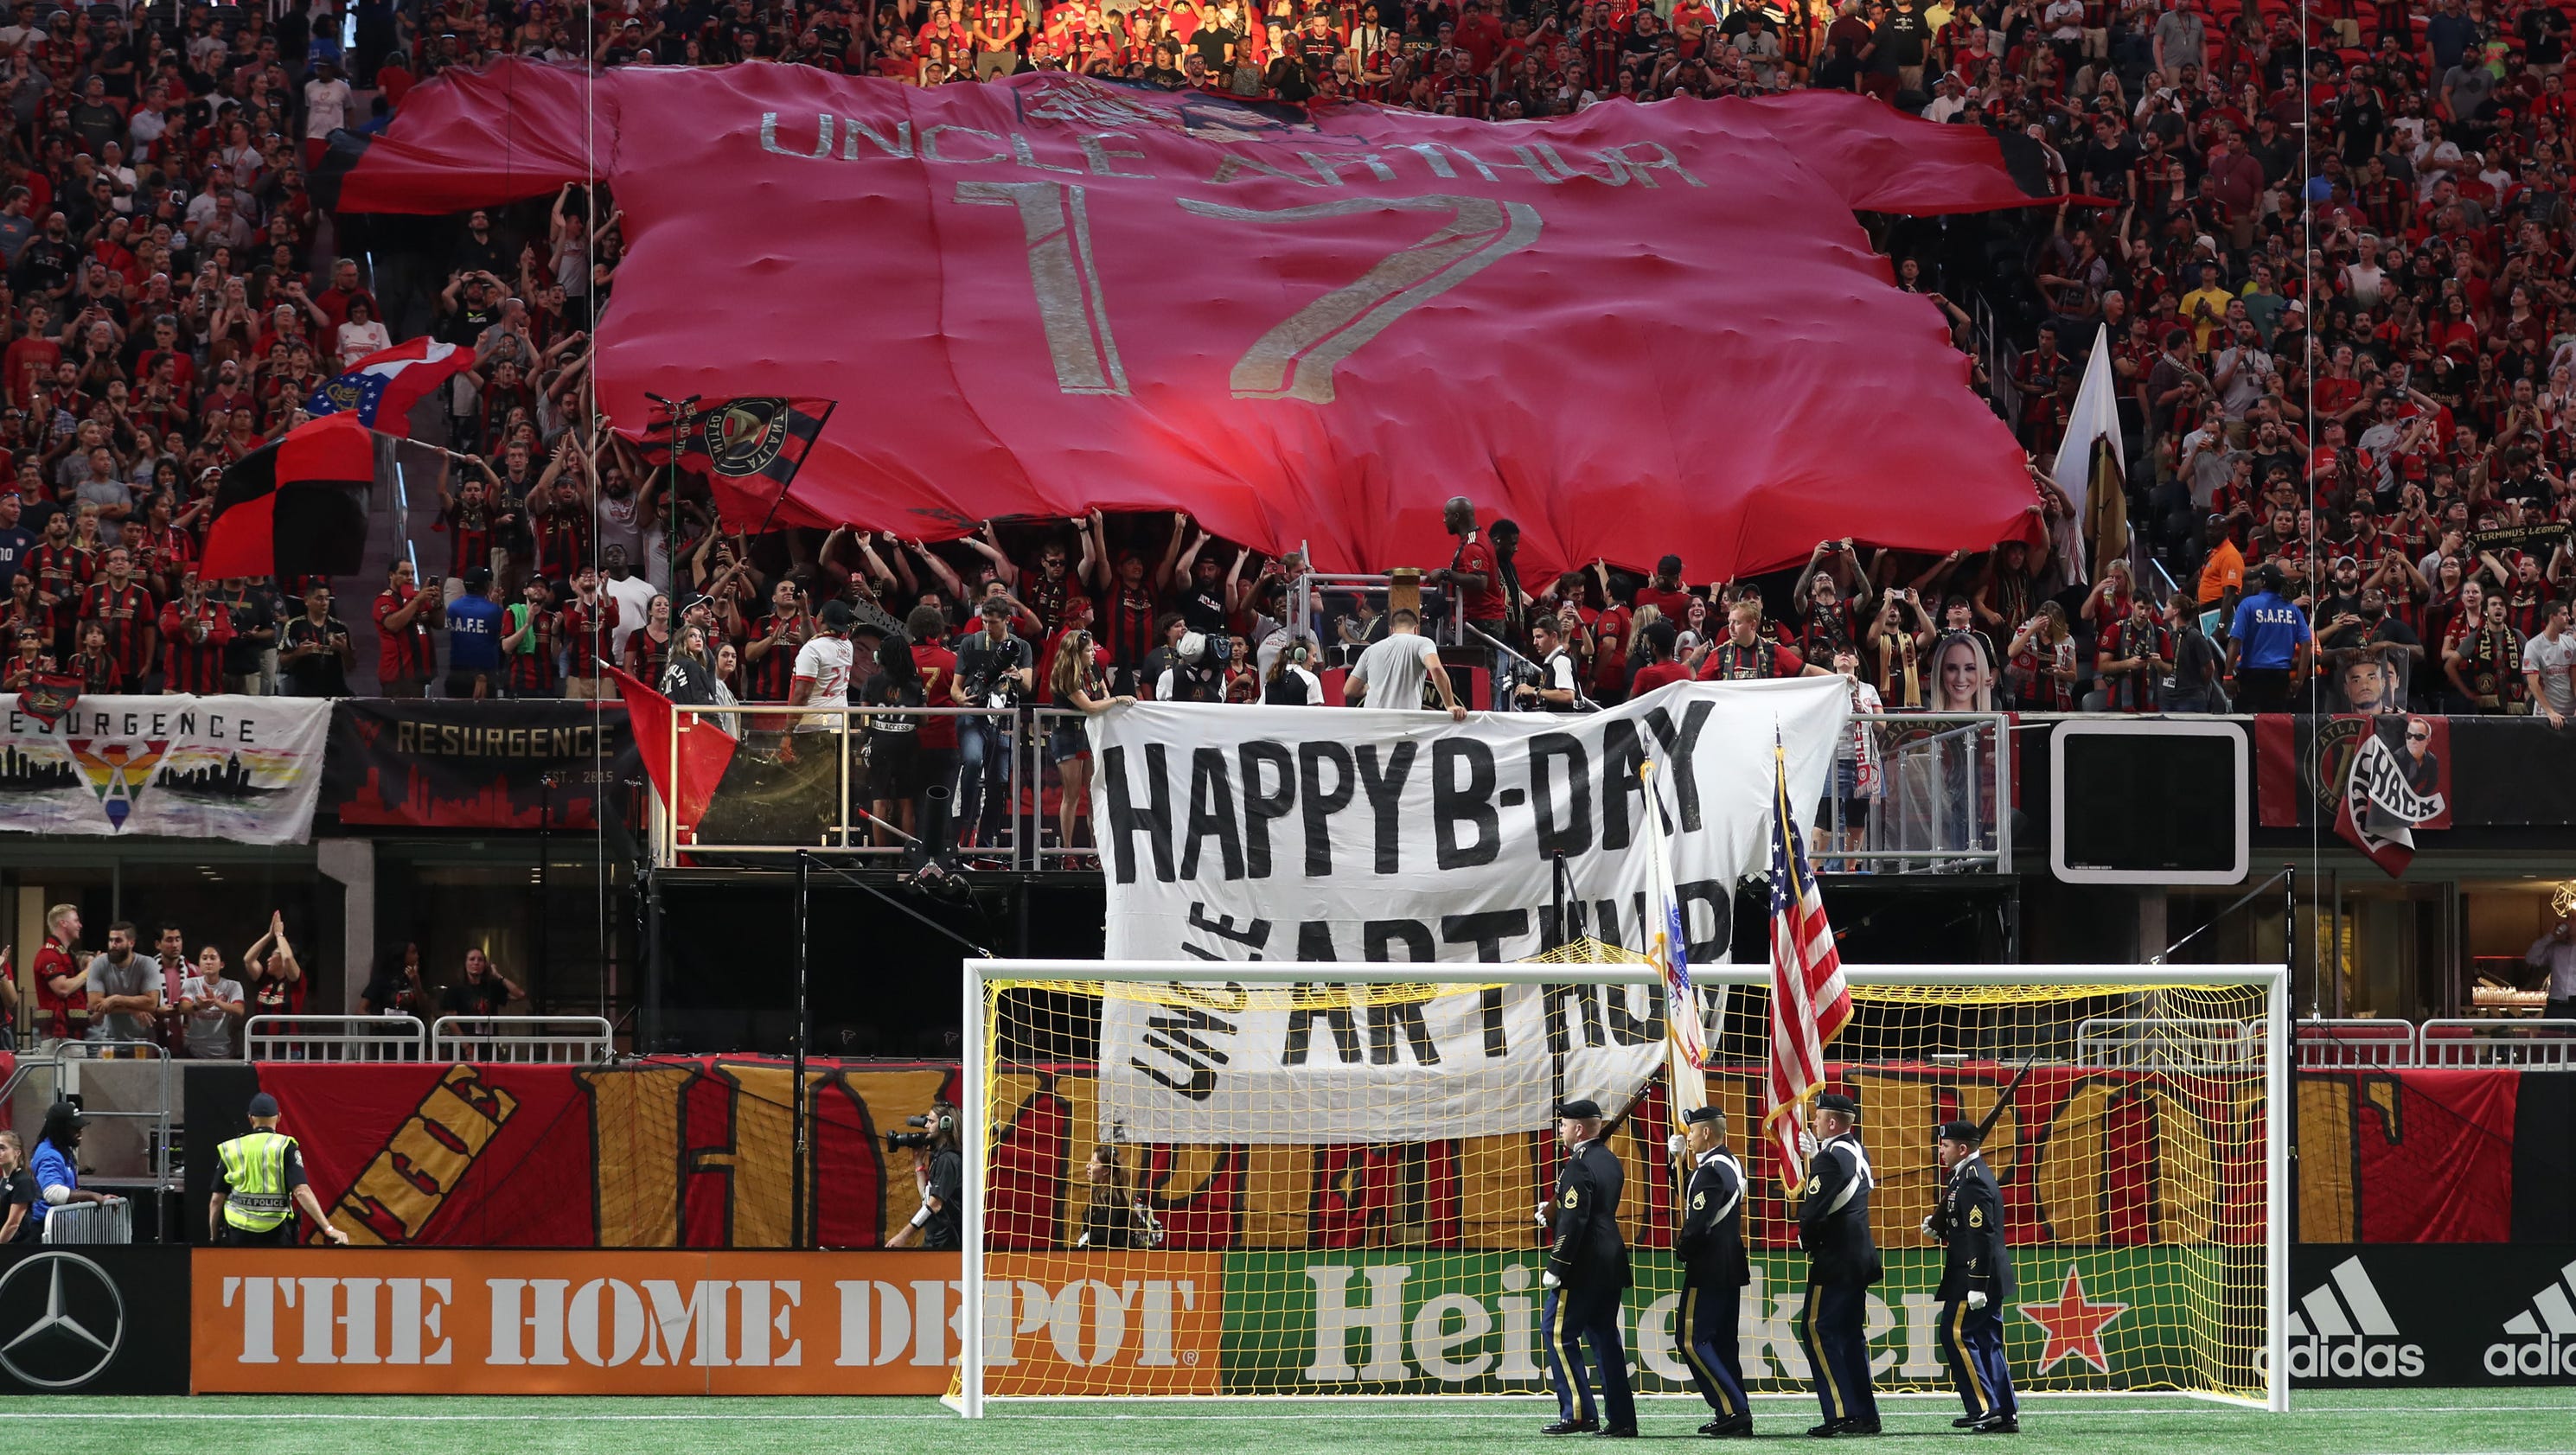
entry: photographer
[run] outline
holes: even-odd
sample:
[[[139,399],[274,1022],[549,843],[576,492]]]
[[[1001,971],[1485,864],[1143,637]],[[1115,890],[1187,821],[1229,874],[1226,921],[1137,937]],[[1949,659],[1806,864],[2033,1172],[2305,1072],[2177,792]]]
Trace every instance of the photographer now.
[[[1231,640],[1223,634],[1185,631],[1172,646],[1170,660],[1155,681],[1153,697],[1159,702],[1221,702],[1231,654]]]
[[[1562,623],[1556,618],[1542,616],[1531,624],[1532,644],[1538,658],[1534,674],[1524,672],[1514,688],[1515,696],[1523,710],[1558,712],[1577,712],[1581,701],[1574,658],[1565,645]]]
[[[1267,705],[1322,706],[1325,700],[1321,681],[1311,669],[1314,658],[1314,645],[1308,638],[1292,637],[1279,649],[1270,666],[1262,693],[1262,701]]]
[[[962,1194],[962,1165],[957,1146],[958,1109],[945,1101],[934,1102],[928,1114],[906,1118],[906,1126],[917,1130],[891,1134],[887,1140],[891,1147],[911,1149],[915,1156],[915,1175],[922,1202],[908,1224],[888,1239],[887,1248],[918,1246],[927,1251],[954,1251],[960,1247],[960,1213]]]

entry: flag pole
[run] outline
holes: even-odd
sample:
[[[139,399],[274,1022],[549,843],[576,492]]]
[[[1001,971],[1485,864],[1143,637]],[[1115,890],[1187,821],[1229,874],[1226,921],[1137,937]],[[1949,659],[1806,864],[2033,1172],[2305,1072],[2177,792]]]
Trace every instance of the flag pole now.
[[[1661,799],[1655,781],[1661,765],[1651,758],[1640,765],[1640,778],[1645,794],[1650,863],[1649,924],[1641,926],[1644,950],[1662,973],[1664,982],[1669,1112],[1672,1122],[1708,1103],[1700,1042],[1698,1000],[1690,981],[1686,935],[1671,866],[1668,837],[1663,826]]]

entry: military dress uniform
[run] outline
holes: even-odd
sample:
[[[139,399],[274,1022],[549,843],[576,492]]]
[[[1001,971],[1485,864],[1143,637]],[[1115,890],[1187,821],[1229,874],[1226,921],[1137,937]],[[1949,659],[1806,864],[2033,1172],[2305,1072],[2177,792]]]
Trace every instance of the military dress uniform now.
[[[1576,1145],[1562,1169],[1548,1211],[1553,1237],[1545,1265],[1557,1284],[1546,1291],[1543,1314],[1550,1379],[1559,1400],[1560,1419],[1551,1432],[1574,1433],[1595,1427],[1595,1401],[1586,1381],[1582,1343],[1588,1339],[1601,1376],[1602,1434],[1635,1434],[1636,1418],[1619,1323],[1621,1296],[1632,1281],[1627,1255],[1616,1217],[1625,1175],[1619,1161],[1599,1139]],[[1558,1108],[1560,1118],[1597,1119],[1601,1113],[1592,1101],[1575,1101]]]
[[[1741,1290],[1749,1283],[1749,1269],[1740,1232],[1745,1180],[1741,1164],[1721,1146],[1697,1160],[1684,1187],[1681,1222],[1672,1249],[1683,1270],[1680,1340],[1694,1382],[1716,1416],[1701,1432],[1713,1435],[1751,1434],[1752,1424],[1740,1363],[1739,1340]],[[1703,1120],[1696,1111],[1685,1120]]]
[[[1881,1279],[1884,1270],[1869,1227],[1869,1199],[1875,1178],[1857,1133],[1845,1132],[1824,1141],[1811,1158],[1799,1205],[1799,1237],[1809,1259],[1809,1283],[1799,1323],[1800,1344],[1809,1363],[1825,1420],[1811,1434],[1878,1433],[1880,1420],[1873,1393],[1866,1327],[1867,1289]],[[1857,1117],[1856,1102],[1830,1093],[1818,1099],[1818,1108]]]
[[[2005,1433],[2017,1429],[2017,1403],[2004,1350],[2002,1315],[2014,1288],[1998,1183],[1979,1153],[1972,1150],[1954,1165],[1927,1228],[1945,1247],[1944,1269],[1937,1291],[1939,1336],[1965,1411],[1957,1426]],[[1944,1127],[1942,1137],[1972,1145],[1978,1140],[1974,1125],[1962,1122]],[[1974,1308],[1971,1294],[1983,1295]]]

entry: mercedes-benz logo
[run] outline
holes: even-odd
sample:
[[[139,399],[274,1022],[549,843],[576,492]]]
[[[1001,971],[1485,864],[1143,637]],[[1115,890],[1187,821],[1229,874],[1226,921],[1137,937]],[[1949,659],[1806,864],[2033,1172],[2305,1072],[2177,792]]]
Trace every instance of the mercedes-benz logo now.
[[[53,1390],[77,1389],[107,1370],[121,1347],[125,1316],[121,1293],[114,1279],[95,1261],[70,1252],[48,1251],[32,1254],[0,1273],[0,1330],[17,1329],[0,1343],[0,1368],[30,1387]],[[26,1315],[12,1303],[11,1291],[33,1275],[44,1278],[43,1310],[21,1325],[18,1321]]]

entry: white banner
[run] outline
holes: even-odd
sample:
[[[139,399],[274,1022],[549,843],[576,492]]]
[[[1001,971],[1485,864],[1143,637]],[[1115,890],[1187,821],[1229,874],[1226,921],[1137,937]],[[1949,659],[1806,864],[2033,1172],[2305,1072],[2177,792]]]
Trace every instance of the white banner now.
[[[1523,1132],[1548,1124],[1559,1100],[1589,1097],[1615,1117],[1664,1064],[1660,985],[1462,988],[1410,1003],[1353,1004],[1374,988],[1321,985],[1298,987],[1139,986],[1116,988],[1102,1010],[1099,1133],[1103,1140],[1157,1144],[1256,1143],[1384,1143]]]
[[[164,836],[263,844],[300,843],[309,838],[319,791],[332,704],[329,700],[226,695],[197,697],[168,695],[82,697],[49,726],[12,696],[0,701],[0,829],[53,835]]]
[[[1681,683],[1599,714],[1477,714],[1461,725],[1436,712],[1140,702],[1088,719],[1095,762],[1092,815],[1107,871],[1106,959],[1121,960],[1513,961],[1536,955],[1550,937],[1555,857],[1571,871],[1572,931],[1641,951],[1649,873],[1638,765],[1656,759],[1671,832],[1671,860],[1694,964],[1726,962],[1733,886],[1766,867],[1775,733],[1785,745],[1792,802],[1812,810],[1824,788],[1849,698],[1838,676],[1727,683]]]
[[[1435,712],[1138,703],[1093,718],[1094,816],[1108,869],[1107,959],[1208,960],[1207,983],[1107,1001],[1102,1012],[1100,1135],[1143,1143],[1369,1143],[1521,1132],[1546,1125],[1559,1099],[1592,1098],[1616,1115],[1660,1069],[1665,1053],[1661,986],[1513,986],[1396,1003],[1353,1003],[1351,987],[1251,991],[1223,984],[1225,961],[1513,961],[1532,957],[1556,936],[1554,862],[1569,870],[1568,932],[1644,951],[1653,864],[1638,766],[1653,758],[1691,962],[1727,962],[1734,886],[1767,864],[1775,733],[1785,746],[1793,802],[1812,804],[1823,790],[1849,698],[1839,677],[1676,685],[1598,715],[1481,714],[1460,725]]]

